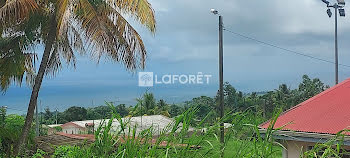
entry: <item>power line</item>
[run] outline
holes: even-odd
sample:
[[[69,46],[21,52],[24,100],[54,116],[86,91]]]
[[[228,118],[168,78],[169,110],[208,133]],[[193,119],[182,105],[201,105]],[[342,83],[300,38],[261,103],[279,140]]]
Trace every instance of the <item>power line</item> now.
[[[225,28],[224,30],[230,33],[247,39],[272,47],[288,52],[302,56],[317,60],[333,64],[335,64],[335,62],[320,58],[305,54],[305,53],[300,52],[296,51],[281,47],[282,46],[279,46],[269,43],[253,38],[236,32],[230,30]],[[350,66],[349,65],[341,64],[337,64],[341,66],[350,68]]]

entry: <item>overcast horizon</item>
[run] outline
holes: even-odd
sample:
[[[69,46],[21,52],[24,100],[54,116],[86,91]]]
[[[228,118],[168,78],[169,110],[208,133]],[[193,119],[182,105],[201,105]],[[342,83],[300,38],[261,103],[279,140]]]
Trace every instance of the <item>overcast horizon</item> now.
[[[179,0],[175,1],[167,0],[158,1],[154,0],[149,0],[155,10],[157,23],[157,31],[154,36],[136,23],[132,24],[141,35],[147,49],[148,56],[145,70],[138,71],[153,72],[160,75],[171,74],[195,74],[199,72],[212,75],[210,84],[196,85],[156,85],[148,90],[154,93],[157,99],[164,99],[169,103],[181,102],[201,95],[214,96],[218,88],[218,17],[210,13],[210,8],[216,8],[224,18],[224,25],[226,29],[266,42],[311,56],[327,60],[334,61],[334,17],[328,18],[325,4],[320,0],[288,0],[280,1],[276,0],[264,1],[254,0],[250,1],[230,0],[219,0],[215,1],[207,0]],[[233,34],[224,30],[224,81],[229,82],[238,90],[246,93],[266,91],[276,89],[281,83],[295,89],[302,79],[302,75],[306,74],[313,78],[320,78],[326,85],[334,86],[334,64],[329,63],[294,54],[286,51],[252,41]],[[44,107],[64,109],[70,106],[90,106],[103,105],[105,100],[117,103],[130,105],[148,89],[138,86],[138,74],[127,71],[121,64],[103,60],[98,65],[87,57],[80,55],[77,59],[76,69],[66,66],[53,78],[44,78],[39,97]],[[5,105],[11,108],[26,111],[31,91],[24,83],[21,88],[13,84],[4,95],[0,95],[0,106]],[[339,59],[340,64],[350,65],[350,36],[350,22],[347,17],[338,17]],[[339,81],[349,78],[350,67],[339,66]],[[39,47],[36,52],[41,54],[43,49]],[[345,11],[349,11],[347,6]]]

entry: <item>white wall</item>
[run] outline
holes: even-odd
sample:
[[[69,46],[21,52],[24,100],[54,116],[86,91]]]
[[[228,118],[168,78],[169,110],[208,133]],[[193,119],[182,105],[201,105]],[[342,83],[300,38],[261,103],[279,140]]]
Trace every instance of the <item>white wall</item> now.
[[[287,149],[287,150],[282,151],[282,157],[285,158],[299,158],[301,154],[302,154],[308,150],[309,150],[310,145],[312,147],[316,144],[314,143],[307,142],[295,141],[286,141],[282,143]],[[343,146],[344,149],[349,150],[350,150],[350,146]]]
[[[308,150],[309,148],[309,146],[313,146],[316,144],[314,143],[305,142],[297,141],[287,141],[284,144],[287,149],[283,155],[283,158],[299,158],[301,154],[302,154]]]
[[[75,126],[71,125],[67,125],[63,127],[62,128],[62,132],[68,134],[81,134],[85,132],[87,130],[84,128],[79,128]]]

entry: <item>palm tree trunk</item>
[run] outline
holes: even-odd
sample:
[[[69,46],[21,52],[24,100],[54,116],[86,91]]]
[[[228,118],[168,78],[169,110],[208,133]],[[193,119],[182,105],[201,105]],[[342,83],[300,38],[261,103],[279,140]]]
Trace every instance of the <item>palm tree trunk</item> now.
[[[14,150],[14,155],[18,155],[20,151],[22,151],[23,148],[27,140],[31,127],[33,119],[34,111],[37,106],[37,100],[38,96],[42,83],[43,78],[45,74],[52,47],[55,40],[56,28],[55,30],[56,27],[52,27],[49,33],[47,41],[45,43],[45,47],[40,66],[36,77],[35,78],[35,82],[33,87],[29,104],[28,108],[25,122],[24,127],[23,127],[21,136],[18,141]],[[51,21],[53,21],[52,26],[56,26],[54,20]]]

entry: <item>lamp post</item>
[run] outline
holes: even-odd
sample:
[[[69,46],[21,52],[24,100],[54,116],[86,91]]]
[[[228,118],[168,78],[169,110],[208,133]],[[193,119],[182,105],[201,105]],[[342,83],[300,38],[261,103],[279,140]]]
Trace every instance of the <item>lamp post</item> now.
[[[338,10],[340,15],[340,16],[345,17],[345,9],[344,11],[345,1],[343,0],[337,0],[337,3],[333,4],[335,5],[330,5],[330,2],[326,0],[322,0],[327,6],[327,14],[331,19],[332,13],[330,9],[330,8],[334,8],[335,12],[335,84],[337,84],[339,83],[338,72],[338,66],[339,68],[338,59]]]
[[[224,109],[223,96],[224,98],[223,91],[223,18],[216,9],[211,9],[211,12],[215,15],[219,15],[219,95],[220,113],[220,117],[221,121],[220,126],[220,141],[222,145],[222,149],[223,148],[224,142],[224,123],[222,119],[224,115]],[[221,156],[222,158],[223,156],[223,150]]]

